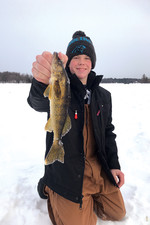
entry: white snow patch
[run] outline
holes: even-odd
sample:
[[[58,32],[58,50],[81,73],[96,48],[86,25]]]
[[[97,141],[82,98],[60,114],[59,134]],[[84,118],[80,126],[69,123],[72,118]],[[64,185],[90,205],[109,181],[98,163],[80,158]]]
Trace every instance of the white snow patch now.
[[[27,99],[30,87],[30,84],[0,84],[0,101],[1,105],[0,116],[0,225],[51,225],[47,211],[47,204],[45,200],[41,200],[36,191],[39,178],[43,176],[44,168],[45,138],[45,134],[44,127],[48,116],[44,113],[39,113],[30,108],[27,103]],[[122,170],[125,174],[126,183],[121,189],[125,202],[127,214],[123,221],[117,222],[113,222],[109,221],[105,222],[98,219],[98,225],[146,225],[150,225],[150,136],[149,128],[150,126],[150,84],[103,84],[101,85],[112,93],[113,119],[117,136],[117,141],[119,152],[119,156]]]

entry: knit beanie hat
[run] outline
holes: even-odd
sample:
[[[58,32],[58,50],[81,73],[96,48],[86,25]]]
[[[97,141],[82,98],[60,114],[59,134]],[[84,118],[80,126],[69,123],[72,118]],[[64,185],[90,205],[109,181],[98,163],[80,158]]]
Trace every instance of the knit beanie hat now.
[[[68,60],[67,65],[69,65],[71,60],[74,56],[81,55],[86,55],[90,57],[92,64],[92,70],[95,66],[96,60],[96,55],[94,47],[92,42],[90,38],[86,36],[84,32],[80,31],[77,31],[73,34],[72,39],[69,43],[67,48],[66,55],[68,56]]]

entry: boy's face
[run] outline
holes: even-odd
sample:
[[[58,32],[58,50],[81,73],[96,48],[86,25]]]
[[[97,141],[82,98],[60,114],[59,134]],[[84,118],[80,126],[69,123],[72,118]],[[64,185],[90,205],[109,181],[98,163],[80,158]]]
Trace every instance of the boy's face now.
[[[76,55],[78,56],[74,56],[70,62],[69,66],[71,73],[76,75],[80,80],[83,84],[86,84],[88,75],[90,72],[92,68],[92,63],[90,57],[86,55]]]

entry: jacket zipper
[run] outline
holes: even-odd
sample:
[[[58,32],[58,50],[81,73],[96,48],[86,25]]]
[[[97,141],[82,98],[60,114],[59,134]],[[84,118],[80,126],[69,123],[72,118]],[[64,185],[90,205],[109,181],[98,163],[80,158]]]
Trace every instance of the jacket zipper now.
[[[83,179],[82,180],[82,184],[81,191],[81,195],[79,209],[81,210],[82,209],[83,199],[84,196],[82,195],[83,183]],[[85,168],[85,161],[86,159],[84,151],[84,136],[83,139],[83,156],[84,166],[84,170]],[[84,106],[84,110],[83,113],[85,111],[85,107]],[[87,120],[86,121],[86,127],[87,125]],[[84,171],[83,173],[83,177],[84,177]],[[84,115],[84,119],[85,121],[85,116]],[[84,129],[84,125],[83,123],[83,127]],[[87,114],[87,110],[86,113]],[[82,135],[83,137],[83,134]],[[87,118],[87,116],[86,117]]]
[[[80,201],[79,209],[80,209],[81,211],[83,202],[82,198],[83,200],[83,196],[82,194]]]

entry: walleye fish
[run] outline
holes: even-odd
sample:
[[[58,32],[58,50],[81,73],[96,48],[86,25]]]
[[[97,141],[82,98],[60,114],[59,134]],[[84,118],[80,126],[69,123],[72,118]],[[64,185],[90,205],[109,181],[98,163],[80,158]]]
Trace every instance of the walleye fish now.
[[[53,143],[45,159],[45,165],[48,165],[53,163],[57,160],[61,162],[62,163],[64,163],[64,155],[65,153],[62,141],[62,137],[66,135],[69,131],[71,128],[71,121],[68,112],[68,108],[70,100],[70,81],[66,72],[63,66],[63,65],[62,61],[58,58],[58,55],[55,51],[53,54],[51,69],[51,75],[50,82],[44,93],[44,96],[49,98],[50,104],[50,117],[45,126],[45,130],[49,132],[53,132]]]

